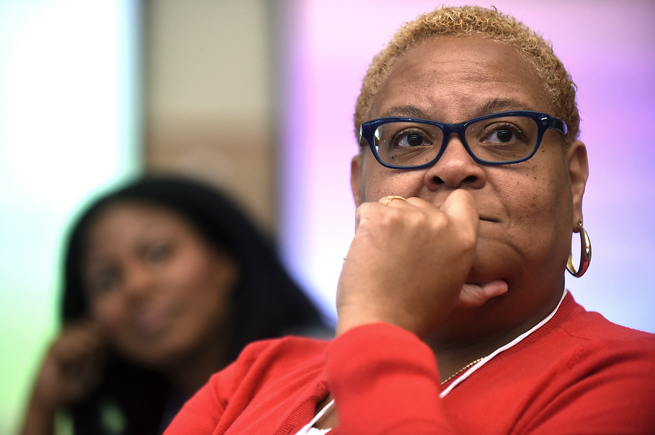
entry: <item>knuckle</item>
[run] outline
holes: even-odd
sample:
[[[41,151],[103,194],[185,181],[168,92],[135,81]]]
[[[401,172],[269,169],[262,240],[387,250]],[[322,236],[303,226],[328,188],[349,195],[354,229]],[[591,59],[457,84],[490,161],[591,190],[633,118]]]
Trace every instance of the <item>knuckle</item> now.
[[[466,249],[464,250],[470,251],[474,250],[477,244],[477,235],[475,229],[467,226],[460,231],[460,235],[462,246]]]

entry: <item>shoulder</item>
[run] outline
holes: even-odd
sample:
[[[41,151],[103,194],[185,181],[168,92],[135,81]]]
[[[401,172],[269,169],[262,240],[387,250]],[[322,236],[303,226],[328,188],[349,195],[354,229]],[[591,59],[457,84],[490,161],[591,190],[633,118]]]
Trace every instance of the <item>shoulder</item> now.
[[[528,428],[541,427],[545,433],[651,433],[642,428],[652,428],[655,423],[655,416],[651,411],[655,405],[655,335],[614,324],[599,314],[587,311],[567,295],[556,314],[543,326],[518,344],[497,355],[444,398],[449,410],[467,427],[471,410],[479,409],[487,416],[506,416],[503,420],[526,432],[531,432]]]
[[[573,300],[573,296],[567,295],[553,323],[537,341],[533,350],[540,349],[535,354],[549,354],[548,360],[560,365],[560,369],[586,377],[601,374],[619,379],[642,377],[643,381],[640,388],[646,387],[655,393],[655,334],[631,329],[611,322],[598,313],[587,311]]]
[[[611,344],[624,349],[629,348],[642,349],[655,357],[655,334],[633,329],[616,324],[608,320],[599,313],[587,311],[572,298],[569,293],[562,304],[563,319],[556,325],[560,332],[591,346],[598,345],[605,348]]]
[[[642,377],[649,380],[641,387],[655,388],[655,335],[614,324],[598,313],[587,311],[568,294],[564,299],[560,307],[552,319],[516,346],[498,355],[497,360],[512,364],[518,359],[525,363],[525,371],[533,376],[539,373],[548,373],[561,379],[568,377],[577,381],[597,376],[604,376],[620,379]]]
[[[319,378],[324,366],[324,355],[329,342],[325,340],[301,337],[290,336],[282,338],[258,341],[250,344],[244,349],[236,360],[226,368],[212,376],[209,385],[217,394],[217,400],[222,401],[231,396],[245,390],[252,392],[270,388],[286,388],[285,383],[308,382]]]
[[[305,365],[317,360],[322,360],[322,356],[329,343],[327,340],[312,338],[295,336],[287,336],[285,337],[254,342],[245,347],[234,364],[241,366],[250,366],[264,362],[271,368],[278,365],[287,366],[297,364]]]
[[[256,418],[252,413],[248,414],[246,409],[259,410],[285,405],[299,397],[305,397],[302,392],[306,390],[311,392],[321,388],[324,359],[324,355],[328,342],[316,339],[296,337],[283,338],[260,341],[249,344],[234,362],[210,378],[207,384],[196,393],[184,406],[182,410],[175,418],[167,433],[212,433],[220,427],[227,428],[245,413],[251,418]]]

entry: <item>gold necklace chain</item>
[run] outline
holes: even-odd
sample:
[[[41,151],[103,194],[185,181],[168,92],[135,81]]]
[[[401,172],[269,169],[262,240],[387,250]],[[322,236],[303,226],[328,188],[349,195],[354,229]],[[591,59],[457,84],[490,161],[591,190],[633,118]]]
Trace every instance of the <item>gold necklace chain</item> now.
[[[484,359],[484,357],[476,360],[468,364],[453,374],[448,378],[442,382],[441,381],[441,385],[443,385],[471,367]]]

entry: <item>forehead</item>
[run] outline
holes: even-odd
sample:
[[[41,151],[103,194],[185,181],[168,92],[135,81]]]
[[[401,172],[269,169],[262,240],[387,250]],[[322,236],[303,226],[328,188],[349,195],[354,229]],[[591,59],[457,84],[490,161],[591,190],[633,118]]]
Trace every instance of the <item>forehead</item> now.
[[[90,227],[87,239],[90,247],[102,247],[116,244],[120,240],[127,241],[166,231],[172,231],[188,233],[194,233],[193,229],[186,219],[174,211],[162,206],[140,203],[123,202],[112,204],[97,217]]]
[[[544,86],[535,68],[514,49],[506,44],[474,36],[460,37],[442,37],[431,39],[409,50],[398,58],[383,81],[373,101],[371,118],[408,114],[399,112],[399,108],[409,108],[414,114],[444,122],[460,122],[473,117],[500,111],[520,109],[551,112]]]

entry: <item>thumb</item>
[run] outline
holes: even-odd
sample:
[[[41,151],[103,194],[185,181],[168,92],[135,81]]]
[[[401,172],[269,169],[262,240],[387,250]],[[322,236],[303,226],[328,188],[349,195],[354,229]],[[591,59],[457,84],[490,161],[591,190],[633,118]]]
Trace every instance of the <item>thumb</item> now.
[[[466,223],[472,227],[477,228],[479,219],[477,205],[472,195],[468,192],[461,189],[457,189],[448,196],[441,208],[446,214],[452,217],[457,221]]]

